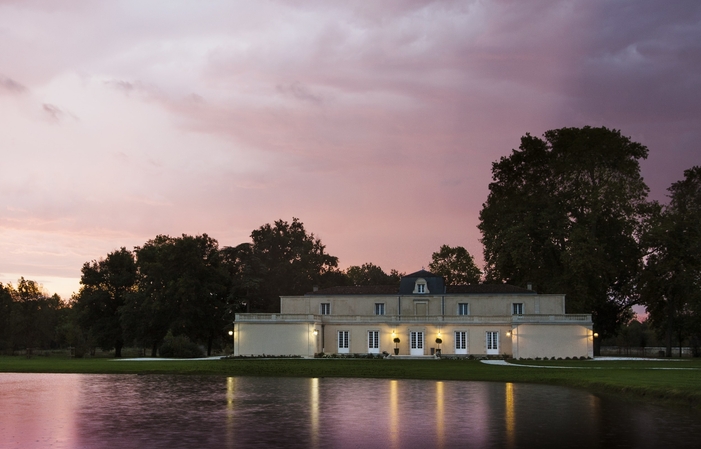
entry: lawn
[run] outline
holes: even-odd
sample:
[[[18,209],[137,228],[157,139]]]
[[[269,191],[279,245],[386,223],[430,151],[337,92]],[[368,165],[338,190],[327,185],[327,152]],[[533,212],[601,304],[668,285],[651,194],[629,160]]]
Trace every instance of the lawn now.
[[[380,360],[358,359],[260,359],[127,361],[104,358],[72,359],[64,356],[38,357],[33,358],[0,356],[0,372],[119,374],[155,374],[253,376],[334,377],[446,380],[473,381],[524,382],[566,386],[616,393],[696,407],[701,406],[701,360],[667,361],[520,361],[515,363],[548,367],[558,366],[567,368],[545,368],[487,365],[475,360]],[[654,368],[687,368],[683,369],[658,369]]]

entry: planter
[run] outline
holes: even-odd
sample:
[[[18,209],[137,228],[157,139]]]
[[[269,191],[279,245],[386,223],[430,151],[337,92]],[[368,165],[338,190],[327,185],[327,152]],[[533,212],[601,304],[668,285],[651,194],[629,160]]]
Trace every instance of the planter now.
[[[394,355],[398,355],[399,351],[399,348],[394,348]]]

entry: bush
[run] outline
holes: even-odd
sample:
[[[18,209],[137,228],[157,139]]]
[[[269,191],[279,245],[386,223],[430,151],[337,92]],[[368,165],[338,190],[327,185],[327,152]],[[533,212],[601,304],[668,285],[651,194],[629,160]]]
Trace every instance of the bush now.
[[[202,357],[203,353],[197,344],[193,342],[185,335],[174,336],[169,332],[164,339],[163,343],[159,349],[159,353],[161,357],[178,358],[193,358]]]

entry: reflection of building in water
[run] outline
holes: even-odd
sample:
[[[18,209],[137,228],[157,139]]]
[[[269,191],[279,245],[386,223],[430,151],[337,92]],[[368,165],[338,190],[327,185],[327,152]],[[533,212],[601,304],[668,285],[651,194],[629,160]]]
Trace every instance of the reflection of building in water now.
[[[516,358],[593,356],[591,315],[565,314],[565,297],[561,294],[538,294],[530,289],[501,284],[445,285],[443,278],[422,270],[403,277],[399,286],[366,286],[336,287],[313,291],[302,296],[281,296],[281,314],[237,314],[234,325],[234,346],[236,355],[298,355],[310,357],[317,353],[393,353],[396,346],[400,355],[429,356],[439,351],[446,355],[509,355]]]

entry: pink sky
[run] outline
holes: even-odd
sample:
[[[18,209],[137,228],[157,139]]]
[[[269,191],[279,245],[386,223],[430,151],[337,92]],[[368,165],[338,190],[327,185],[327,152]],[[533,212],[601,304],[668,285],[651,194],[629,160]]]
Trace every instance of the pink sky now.
[[[465,246],[480,262],[482,249],[476,224],[491,178],[491,163],[518,146],[521,135],[567,126],[605,125],[649,146],[650,158],[641,165],[653,198],[663,200],[666,188],[701,158],[701,3],[692,1],[376,1],[107,1],[0,0],[0,282],[26,277],[67,298],[78,289],[81,265],[123,246],[132,249],[158,234],[209,234],[225,246],[247,242],[251,231],[265,223],[297,217],[340,259],[341,268],[367,262],[408,272],[422,268],[441,244]]]

